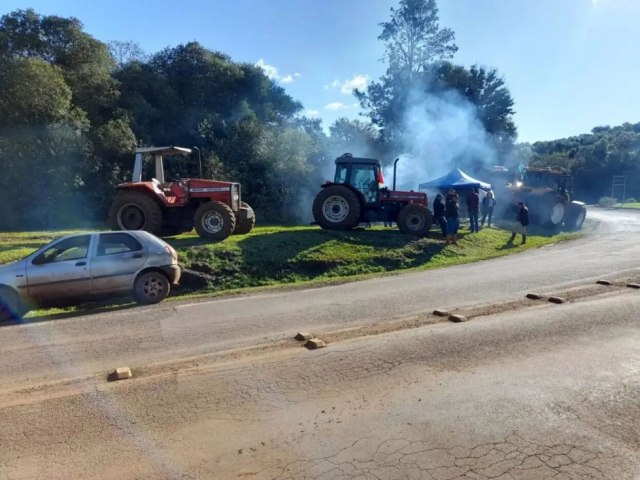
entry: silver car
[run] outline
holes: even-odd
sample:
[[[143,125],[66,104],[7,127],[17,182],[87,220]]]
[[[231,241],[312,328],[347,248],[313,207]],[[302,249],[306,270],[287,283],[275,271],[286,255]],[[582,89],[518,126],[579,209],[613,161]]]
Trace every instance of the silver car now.
[[[53,241],[25,258],[10,264],[0,265],[0,321],[20,316],[36,307],[80,301],[126,293],[132,294],[137,302],[147,304],[160,302],[169,294],[171,285],[177,285],[181,274],[176,252],[171,246],[153,235],[144,231],[121,231],[117,232],[97,232],[66,236]]]

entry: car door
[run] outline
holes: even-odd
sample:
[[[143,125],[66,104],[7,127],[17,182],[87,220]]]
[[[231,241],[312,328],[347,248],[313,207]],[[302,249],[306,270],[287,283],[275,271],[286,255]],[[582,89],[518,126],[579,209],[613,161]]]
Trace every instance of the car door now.
[[[81,298],[91,293],[90,266],[89,251],[91,244],[92,235],[78,235],[61,239],[45,249],[27,262],[27,277],[29,297],[34,300],[42,302],[60,300],[72,298]]]
[[[119,292],[127,291],[132,288],[135,275],[146,261],[148,252],[138,240],[128,233],[124,232],[110,232],[98,234],[96,253],[91,262],[91,273],[93,290],[97,293]]]

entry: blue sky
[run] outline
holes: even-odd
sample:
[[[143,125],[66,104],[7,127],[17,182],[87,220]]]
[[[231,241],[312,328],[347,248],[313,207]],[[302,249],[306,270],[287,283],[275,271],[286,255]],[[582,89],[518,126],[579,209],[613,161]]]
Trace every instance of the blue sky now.
[[[379,61],[384,46],[376,39],[380,31],[379,23],[388,19],[390,7],[397,4],[397,0],[193,0],[113,0],[105,1],[71,0],[0,0],[0,13],[5,14],[19,8],[34,8],[38,13],[77,17],[83,22],[86,31],[101,40],[134,40],[148,53],[196,39],[206,47],[226,53],[235,60],[263,64],[269,73],[295,98],[302,102],[308,115],[318,115],[327,125],[340,116],[357,117],[359,110],[349,89],[380,77],[385,67]],[[547,140],[588,132],[593,126],[640,121],[640,0],[439,0],[440,25],[454,29],[459,50],[453,61],[469,66],[475,63],[496,68],[503,76],[516,102],[516,121],[521,141]]]

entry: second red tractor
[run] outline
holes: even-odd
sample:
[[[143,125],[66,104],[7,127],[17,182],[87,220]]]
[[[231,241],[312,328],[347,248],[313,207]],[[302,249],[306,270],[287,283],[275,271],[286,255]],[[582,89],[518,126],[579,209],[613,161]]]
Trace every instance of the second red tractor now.
[[[222,240],[233,234],[245,234],[251,231],[255,224],[255,215],[253,209],[241,200],[241,188],[239,183],[193,178],[187,178],[166,182],[163,161],[164,157],[179,155],[189,156],[192,149],[169,146],[163,147],[137,148],[132,181],[116,186],[118,191],[110,209],[109,218],[111,228],[125,230],[144,230],[159,236],[170,236],[189,231],[194,228],[201,237],[216,240]],[[155,159],[155,176],[143,181],[143,160],[148,154]]]

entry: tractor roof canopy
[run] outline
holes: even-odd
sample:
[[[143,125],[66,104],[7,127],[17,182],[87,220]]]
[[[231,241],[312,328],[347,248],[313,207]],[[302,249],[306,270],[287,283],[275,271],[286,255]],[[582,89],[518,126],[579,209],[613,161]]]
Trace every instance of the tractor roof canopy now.
[[[150,154],[166,156],[177,155],[186,155],[191,154],[192,150],[188,148],[172,146],[166,146],[162,147],[152,147],[136,148],[136,154]]]
[[[339,164],[351,163],[381,165],[380,164],[379,160],[375,159],[355,157],[350,153],[346,153],[336,159],[334,163]]]

